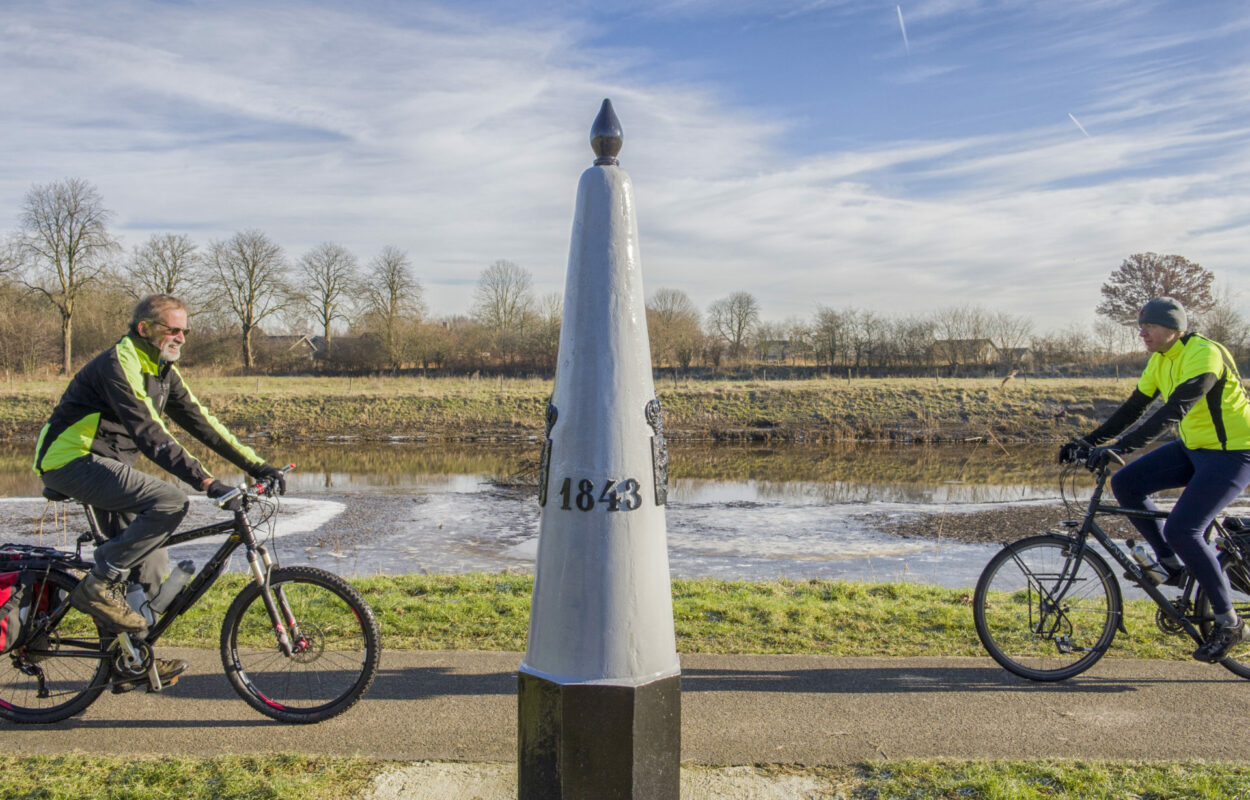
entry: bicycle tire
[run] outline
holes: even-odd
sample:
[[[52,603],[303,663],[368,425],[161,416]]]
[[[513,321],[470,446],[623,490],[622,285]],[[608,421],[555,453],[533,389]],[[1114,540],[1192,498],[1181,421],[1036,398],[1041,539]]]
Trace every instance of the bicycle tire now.
[[[259,585],[252,582],[234,599],[224,618],[221,637],[221,659],[231,685],[253,709],[282,722],[302,724],[324,721],[350,709],[369,688],[377,672],[380,655],[380,635],[375,616],[362,595],[343,578],[318,568],[297,566],[273,569],[268,583],[275,596],[282,592],[295,619],[285,621],[299,649],[291,657],[282,654]]]
[[[1230,579],[1233,608],[1242,619],[1250,619],[1250,564],[1222,553],[1219,558],[1221,569]],[[1227,669],[1242,678],[1250,679],[1250,640],[1237,646],[1223,659],[1219,663]],[[1198,622],[1199,629],[1205,639],[1210,633],[1214,624],[1214,616],[1209,599],[1204,590],[1199,587],[1195,595],[1194,612]]]
[[[1086,546],[1073,573],[1071,555],[1076,542],[1066,537],[1039,534],[1008,545],[991,559],[978,580],[973,600],[975,628],[985,650],[1006,670],[1033,681],[1056,681],[1070,678],[1090,668],[1103,656],[1113,639],[1121,619],[1122,605],[1118,585],[1105,561]],[[1058,609],[1053,606],[1056,592],[1061,592]]]
[[[51,631],[21,644],[0,659],[0,717],[13,722],[25,724],[45,724],[64,720],[81,712],[97,699],[108,683],[111,667],[107,652],[113,637],[100,627],[94,618],[69,606],[66,613]],[[42,610],[36,606],[32,612],[36,617],[58,608],[77,584],[78,578],[56,570],[41,574],[32,585],[33,596],[37,598],[46,590],[48,603]],[[23,672],[23,668],[43,673],[48,697],[39,697],[37,676]]]

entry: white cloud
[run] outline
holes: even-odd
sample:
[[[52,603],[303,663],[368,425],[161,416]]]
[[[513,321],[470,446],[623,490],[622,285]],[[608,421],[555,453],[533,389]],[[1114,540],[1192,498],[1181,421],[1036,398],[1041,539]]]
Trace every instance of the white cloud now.
[[[612,97],[625,129],[624,163],[636,186],[647,287],[680,287],[702,305],[739,288],[758,295],[767,318],[809,314],[818,304],[914,312],[975,300],[1055,326],[1092,310],[1100,282],[1127,254],[1144,250],[1182,253],[1227,278],[1247,276],[1250,141],[1245,123],[1250,71],[1244,64],[1119,63],[1080,105],[1062,102],[1043,125],[966,131],[942,139],[897,141],[835,152],[794,154],[780,144],[798,123],[730,104],[715,87],[636,80],[632,66],[658,71],[648,50],[589,48],[593,24],[552,18],[495,23],[490,15],[428,6],[381,15],[346,6],[131,4],[101,10],[94,5],[19,6],[0,25],[0,102],[13,111],[0,136],[11,163],[0,171],[0,230],[14,227],[21,198],[30,185],[72,175],[96,182],[130,245],[156,230],[186,231],[202,243],[256,226],[284,245],[292,259],[320,241],[340,241],[365,261],[386,244],[409,250],[437,312],[465,312],[478,271],[504,257],[531,269],[539,293],[562,288],[576,178],[591,161],[588,130],[603,96]],[[992,12],[977,2],[903,7],[914,34],[952,14]],[[781,12],[850,14],[845,4],[791,4]],[[1137,42],[1141,54],[1176,49],[1183,35]],[[923,85],[957,68],[928,63],[911,75]],[[1065,118],[1070,110],[1096,135],[1087,140]],[[1082,43],[1107,48],[1111,24]]]

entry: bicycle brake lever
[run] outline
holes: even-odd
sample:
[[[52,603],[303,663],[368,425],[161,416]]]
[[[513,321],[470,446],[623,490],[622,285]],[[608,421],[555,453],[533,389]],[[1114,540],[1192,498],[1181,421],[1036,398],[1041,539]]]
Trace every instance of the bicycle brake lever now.
[[[272,488],[271,481],[262,480],[256,483],[254,487],[258,495],[267,493],[272,494]],[[293,470],[295,467],[295,463],[290,463],[279,469],[283,474]]]

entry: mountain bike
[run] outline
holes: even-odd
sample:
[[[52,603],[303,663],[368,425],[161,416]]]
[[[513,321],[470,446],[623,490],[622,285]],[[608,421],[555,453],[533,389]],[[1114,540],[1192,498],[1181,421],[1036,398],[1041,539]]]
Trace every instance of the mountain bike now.
[[[183,587],[143,633],[115,633],[68,603],[69,594],[94,563],[82,555],[83,544],[104,542],[99,522],[90,506],[85,506],[89,530],[78,537],[76,552],[19,544],[0,545],[0,566],[30,571],[28,614],[15,647],[0,659],[0,717],[19,723],[51,723],[71,717],[89,707],[105,689],[146,679],[150,692],[162,689],[153,658],[153,647],[170,625],[204,596],[224,570],[233,551],[243,546],[252,577],[225,611],[220,637],[221,662],[231,686],[251,707],[281,723],[317,723],[350,709],[366,693],[378,670],[381,635],[373,612],[360,593],[344,579],[324,570],[303,566],[280,567],[256,533],[267,528],[271,547],[277,505],[272,482],[261,482],[218,498],[219,507],[233,507],[233,518],[171,535],[167,548],[222,533],[228,536],[202,570]],[[62,501],[70,499],[45,489],[45,498]]]
[[[1104,557],[1092,546],[1095,541],[1121,567],[1125,578],[1142,590],[1158,607],[1154,620],[1161,631],[1202,643],[1216,622],[1208,596],[1187,572],[1177,597],[1170,597],[1147,576],[1146,567],[1133,558],[1129,551],[1116,543],[1099,524],[1098,517],[1166,518],[1167,511],[1150,512],[1103,504],[1102,497],[1111,469],[1109,462],[1093,470],[1096,484],[1082,519],[1060,523],[1074,532],[1038,534],[1006,545],[988,563],[979,578],[972,602],[976,632],[986,650],[1001,666],[1022,677],[1037,681],[1059,681],[1088,670],[1107,652],[1117,632],[1125,632],[1121,587]],[[1237,615],[1250,617],[1250,521],[1230,516],[1212,522],[1203,535],[1216,546],[1221,567],[1229,579]],[[1242,643],[1219,662],[1236,675],[1250,680],[1250,643]],[[1071,476],[1073,489],[1079,467],[1069,464],[1060,478],[1061,496],[1068,502],[1063,483]],[[1074,463],[1083,463],[1087,454],[1078,454]]]

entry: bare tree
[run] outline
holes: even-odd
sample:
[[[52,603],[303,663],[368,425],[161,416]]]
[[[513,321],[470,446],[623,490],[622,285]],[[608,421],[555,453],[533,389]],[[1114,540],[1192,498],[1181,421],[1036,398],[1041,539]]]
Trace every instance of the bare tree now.
[[[1067,329],[1032,338],[1032,347],[1039,367],[1048,367],[1052,369],[1066,367],[1078,367],[1086,365],[1089,361],[1093,345],[1088,332],[1080,326],[1073,325]]]
[[[1133,329],[1123,324],[1104,317],[1095,320],[1092,326],[1092,332],[1095,345],[1104,359],[1111,360],[1131,350],[1135,338]]]
[[[167,294],[176,296],[185,300],[191,295],[203,263],[196,244],[187,236],[182,234],[165,233],[151,235],[145,243],[135,247],[130,261],[123,266],[130,284],[129,293],[137,299],[153,294]]]
[[[1029,340],[1032,330],[1032,323],[1028,318],[1003,312],[995,312],[987,315],[985,321],[986,334],[997,351],[1000,364],[1008,370],[1018,365],[1020,352]]]
[[[813,327],[813,342],[818,362],[823,361],[832,368],[849,350],[849,326],[847,317],[852,311],[842,312],[829,307],[819,307]]]
[[[69,374],[72,368],[72,335],[75,310],[85,291],[107,266],[109,258],[121,249],[106,227],[112,213],[104,208],[101,196],[93,185],[83,179],[68,179],[32,188],[25,197],[15,247],[15,255],[27,269],[25,285],[43,295],[57,310],[61,316],[62,374]]]
[[[17,281],[5,279],[0,281],[0,368],[7,373],[31,373],[46,363],[50,354],[57,351],[57,324],[40,304],[31,304],[29,290]]]
[[[282,311],[288,300],[288,289],[285,282],[286,262],[282,249],[261,231],[252,229],[235,234],[230,240],[211,243],[206,266],[213,279],[213,288],[220,301],[230,309],[241,328],[243,362],[246,370],[254,368],[252,333],[263,320]]]
[[[741,357],[759,320],[759,305],[754,296],[746,292],[736,292],[715,302],[709,307],[708,320],[709,332],[714,336],[721,339],[728,345],[730,357],[736,359]]]
[[[518,344],[523,338],[526,330],[533,318],[534,300],[531,288],[532,278],[528,271],[511,261],[498,260],[481,273],[474,295],[473,317],[491,334],[493,347],[510,363],[514,358]]]
[[[954,375],[960,365],[984,363],[986,354],[988,319],[987,313],[978,306],[967,305],[942,309],[934,314],[935,352],[947,362]]]
[[[412,275],[412,267],[405,252],[393,246],[386,246],[368,265],[362,291],[366,326],[381,332],[387,365],[393,370],[398,370],[402,364],[406,329],[420,320],[424,312],[421,283]]]
[[[1233,294],[1226,287],[1218,296],[1210,309],[1198,315],[1191,322],[1191,329],[1198,330],[1206,336],[1225,345],[1235,356],[1239,356],[1245,350],[1250,333],[1245,320],[1235,307]]]
[[[872,367],[880,363],[880,352],[883,348],[887,322],[881,314],[867,310],[845,312],[849,323],[850,340],[853,356],[853,366],[857,369],[862,366]]]
[[[905,364],[916,367],[931,366],[933,361],[933,350],[935,323],[930,318],[917,316],[909,316],[894,321],[894,336],[900,361]]]
[[[658,288],[646,305],[649,339],[653,364],[658,366],[666,363],[678,365],[686,370],[703,347],[700,313],[687,294],[679,290],[668,288]]]
[[[558,292],[551,292],[542,296],[536,304],[536,317],[533,334],[533,355],[542,367],[554,370],[557,360],[563,313],[563,295]]]
[[[357,278],[357,262],[355,256],[341,246],[333,243],[323,243],[303,255],[298,263],[298,269],[303,280],[299,296],[300,304],[310,312],[316,325],[320,328],[325,344],[325,354],[328,359],[332,350],[332,326],[335,321],[347,318],[347,308],[352,296]]]
[[[20,259],[17,241],[16,237],[9,237],[0,243],[0,276],[8,275],[9,273],[16,272],[20,265]]]
[[[1189,312],[1199,314],[1210,309],[1216,303],[1212,293],[1214,273],[1179,255],[1164,255],[1148,252],[1135,254],[1125,259],[1101,288],[1102,300],[1096,308],[1097,313],[1123,324],[1135,324],[1140,308],[1151,299],[1164,296],[1172,297],[1181,302]]]

